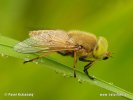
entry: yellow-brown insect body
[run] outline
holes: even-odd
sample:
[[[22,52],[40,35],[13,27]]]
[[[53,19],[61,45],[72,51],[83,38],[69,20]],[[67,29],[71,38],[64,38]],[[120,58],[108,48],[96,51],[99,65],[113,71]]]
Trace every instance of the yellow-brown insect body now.
[[[77,55],[80,59],[80,57],[86,57],[84,58],[88,57],[92,57],[93,55],[93,50],[97,43],[97,39],[96,36],[90,33],[79,31],[70,31],[69,33],[68,31],[69,37],[73,39],[75,45],[81,46],[81,48],[77,51]]]
[[[97,37],[93,34],[87,32],[77,31],[72,31],[66,32],[62,30],[38,30],[36,31],[31,31],[29,34],[30,37],[27,39],[19,43],[14,46],[14,50],[21,53],[33,53],[40,55],[36,58],[34,58],[28,61],[23,62],[25,63],[30,62],[36,60],[40,58],[46,57],[46,53],[53,52],[57,52],[63,55],[69,55],[73,56],[74,60],[74,67],[73,65],[74,71],[74,77],[76,77],[76,64],[78,58],[81,61],[87,62],[89,63],[85,66],[84,67],[84,71],[88,76],[91,79],[95,79],[89,75],[88,71],[87,71],[96,60],[100,59],[105,60],[109,58],[110,57],[110,53],[108,51],[108,44],[107,40],[103,37],[99,37],[97,40]]]

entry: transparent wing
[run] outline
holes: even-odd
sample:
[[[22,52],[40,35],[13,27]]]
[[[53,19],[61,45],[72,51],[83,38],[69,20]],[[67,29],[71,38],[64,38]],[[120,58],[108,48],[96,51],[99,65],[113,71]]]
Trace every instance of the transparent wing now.
[[[71,50],[75,48],[76,48],[73,41],[68,35],[66,32],[59,30],[41,30],[37,31],[31,31],[29,34],[30,36],[31,37],[19,43],[14,47],[15,51],[23,53],[30,53],[45,52],[56,51],[67,50]]]

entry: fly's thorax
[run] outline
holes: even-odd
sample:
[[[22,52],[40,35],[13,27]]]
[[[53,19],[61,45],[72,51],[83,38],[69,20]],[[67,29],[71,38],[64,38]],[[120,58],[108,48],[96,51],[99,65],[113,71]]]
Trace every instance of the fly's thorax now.
[[[68,33],[68,34],[70,38],[71,39],[72,39],[75,45],[78,45],[82,47],[83,48],[79,50],[80,53],[78,54],[83,54],[91,52],[94,48],[97,42],[97,39],[95,35],[90,33],[79,31],[71,31],[69,32]]]
[[[99,38],[95,47],[93,51],[93,54],[94,58],[99,59],[103,59],[103,57],[107,54],[108,50],[107,52],[108,48],[108,44],[107,40],[103,37],[99,37]]]

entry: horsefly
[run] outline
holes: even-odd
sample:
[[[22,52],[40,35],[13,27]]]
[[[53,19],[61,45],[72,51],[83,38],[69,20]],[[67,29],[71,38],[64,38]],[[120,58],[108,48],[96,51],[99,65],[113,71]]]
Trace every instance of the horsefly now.
[[[87,76],[91,79],[94,79],[94,77],[90,76],[88,72],[88,70],[95,61],[100,60],[105,60],[109,58],[110,57],[110,53],[108,51],[108,44],[107,40],[103,37],[99,37],[97,40],[97,37],[95,35],[87,32],[79,31],[72,31],[66,32],[62,30],[39,30],[35,31],[31,31],[29,34],[30,37],[27,39],[19,43],[14,46],[15,51],[22,53],[27,53],[27,54],[31,53],[36,54],[41,54],[36,58],[34,58],[30,60],[26,61],[24,61],[24,63],[31,62],[38,59],[45,57],[46,55],[47,54],[51,52],[56,52],[64,56],[72,56],[74,59],[74,63],[73,67],[74,71],[74,77],[76,77],[76,65],[77,59],[84,62],[88,62],[88,63],[85,67],[84,65],[84,70],[83,70]]]

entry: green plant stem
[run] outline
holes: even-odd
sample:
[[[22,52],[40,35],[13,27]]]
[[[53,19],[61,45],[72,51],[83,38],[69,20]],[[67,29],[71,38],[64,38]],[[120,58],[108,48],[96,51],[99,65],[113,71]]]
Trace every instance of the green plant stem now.
[[[115,85],[100,79],[96,78],[94,79],[96,80],[91,80],[83,73],[79,71],[76,71],[77,75],[76,79],[86,82],[93,84],[100,87],[108,90],[118,94],[122,94],[122,96],[129,99],[133,99],[133,94],[119,87],[115,86]],[[3,55],[11,56],[17,58],[24,59],[28,57],[30,59],[36,57],[36,55],[32,54],[26,54],[18,53],[13,50],[13,46],[17,43],[20,41],[18,41],[7,37],[1,36],[0,37],[0,53]],[[38,63],[43,64],[45,65],[43,66],[45,66],[56,71],[60,73],[62,73],[68,76],[73,76],[73,69],[56,61],[50,58],[43,58],[41,62]]]

